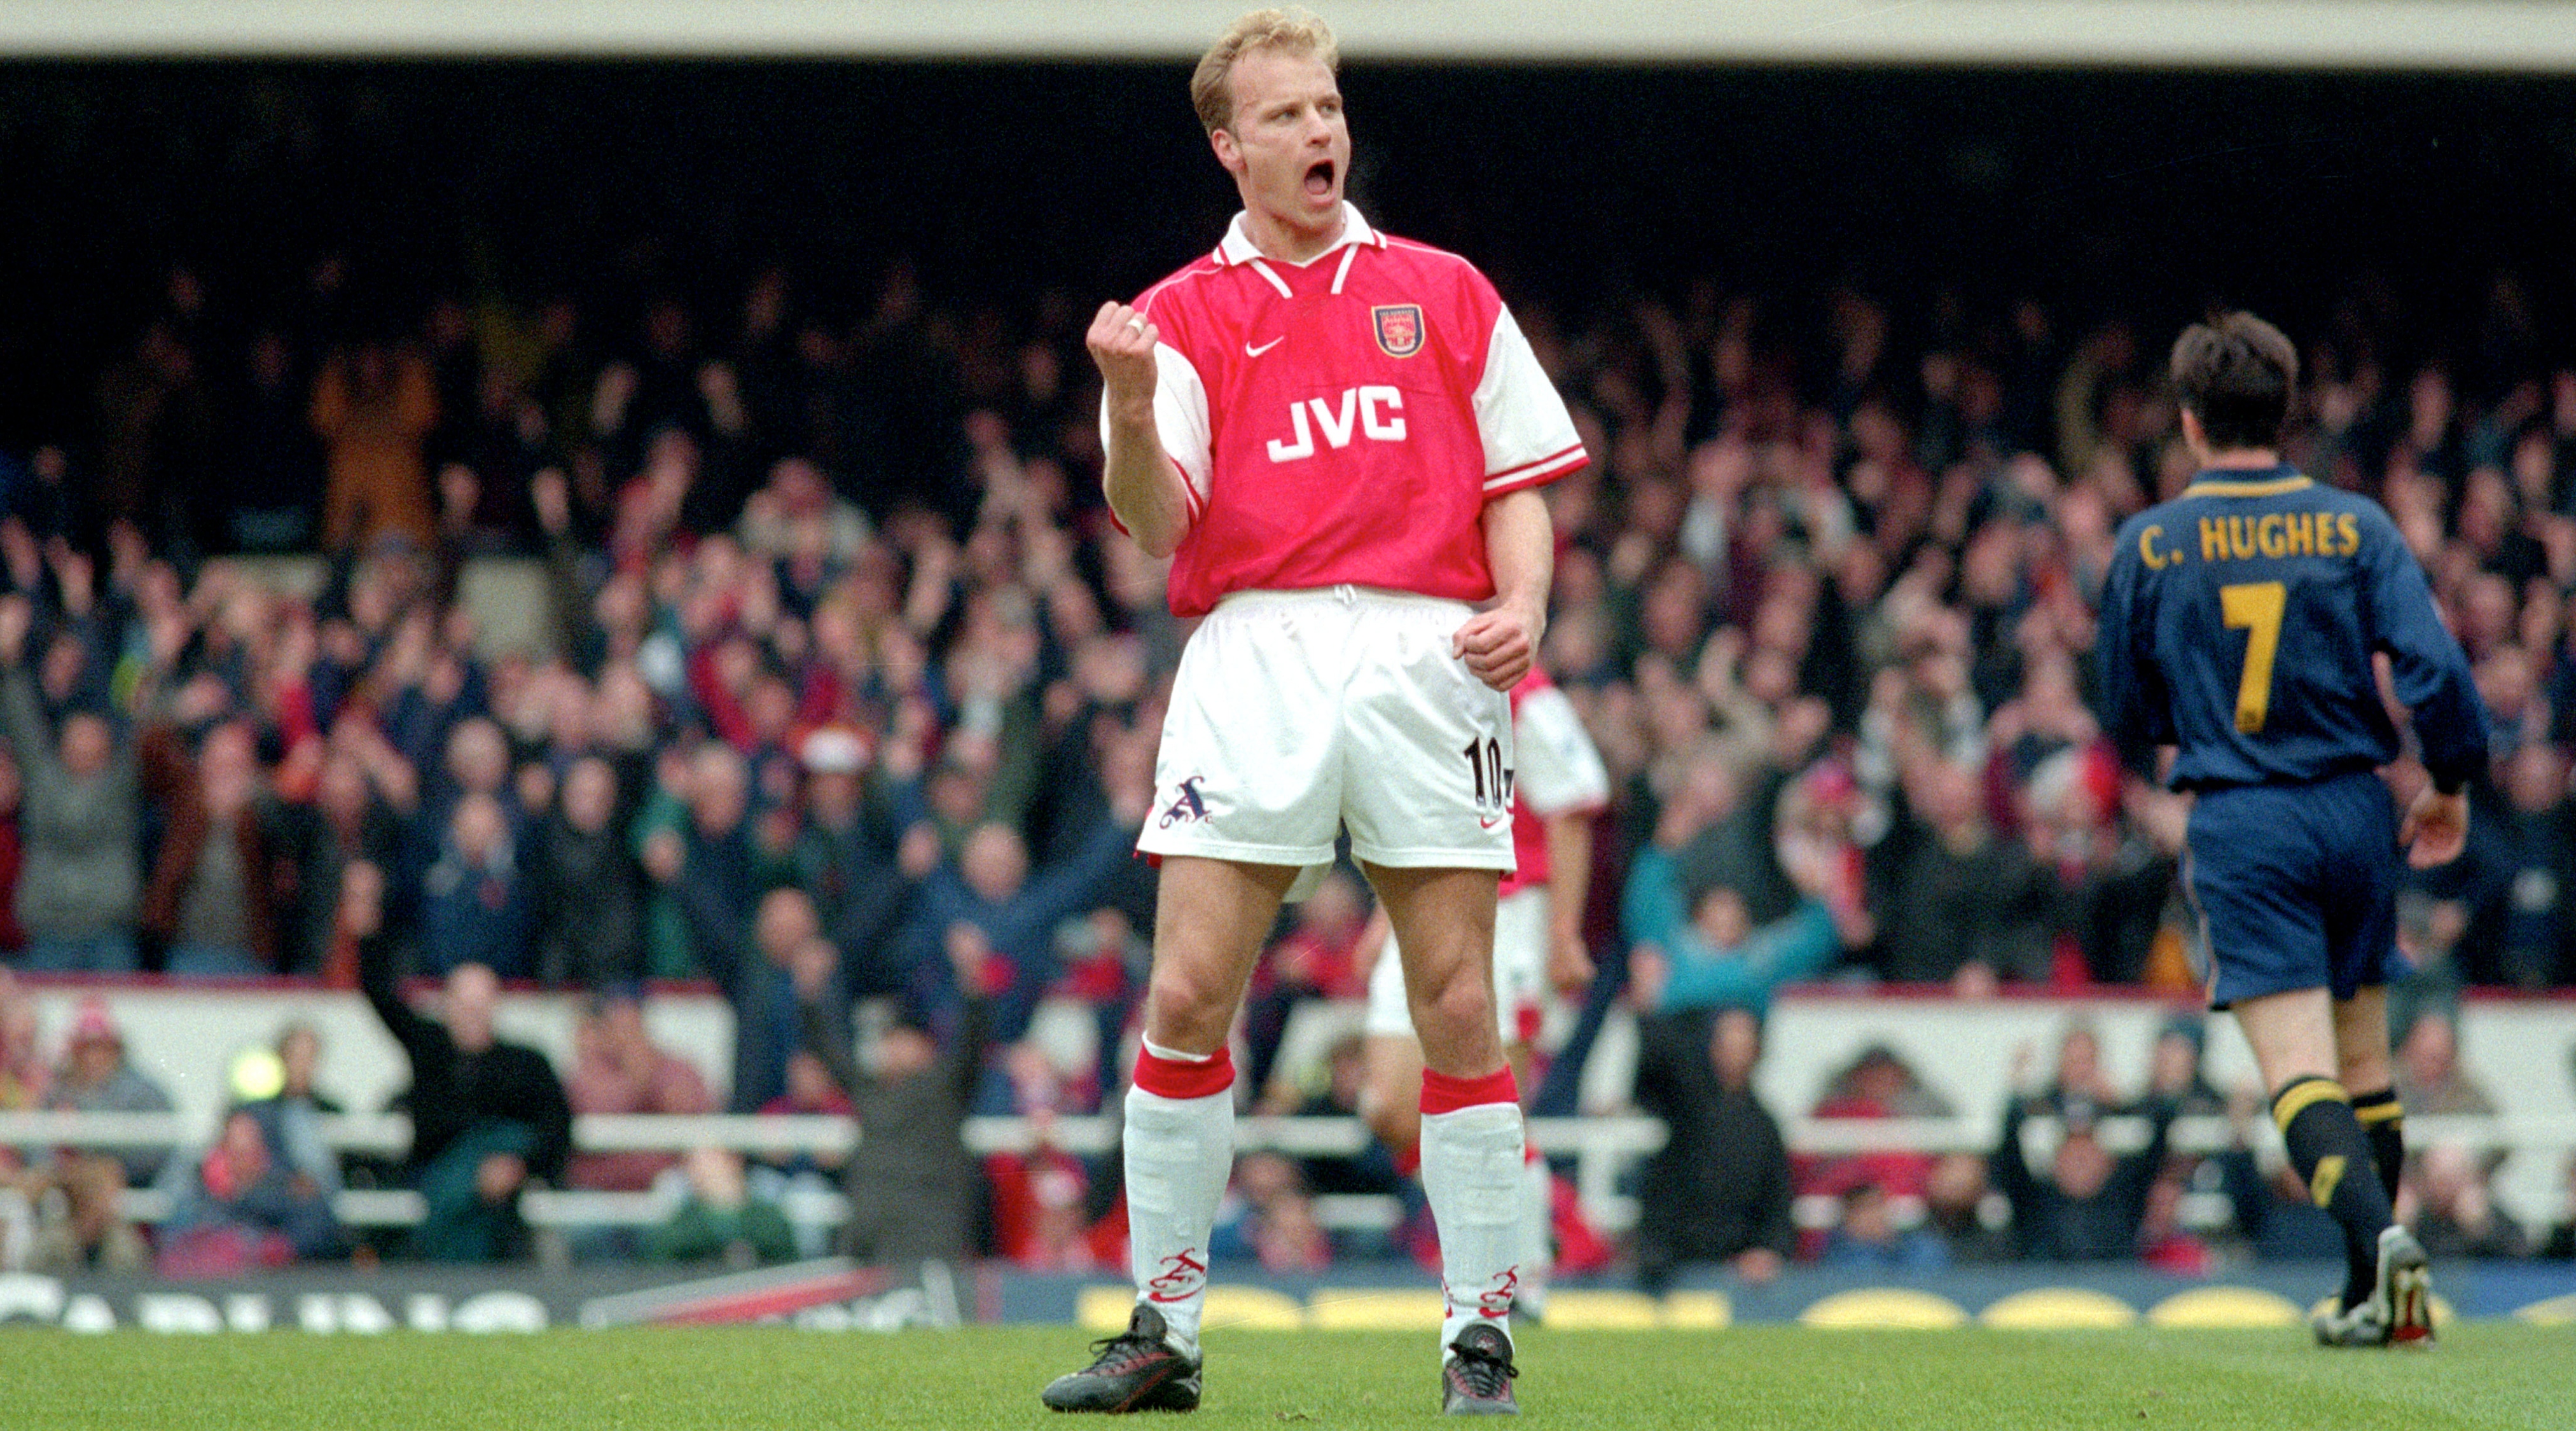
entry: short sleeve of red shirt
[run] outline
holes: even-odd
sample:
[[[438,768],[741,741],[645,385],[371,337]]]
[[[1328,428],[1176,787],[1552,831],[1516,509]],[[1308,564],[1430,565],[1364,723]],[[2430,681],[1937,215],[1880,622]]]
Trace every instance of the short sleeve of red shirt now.
[[[1587,458],[1569,413],[1510,312],[1496,296],[1482,377],[1474,392],[1474,409],[1485,458],[1484,490],[1488,500],[1503,493],[1543,483],[1582,466]]]

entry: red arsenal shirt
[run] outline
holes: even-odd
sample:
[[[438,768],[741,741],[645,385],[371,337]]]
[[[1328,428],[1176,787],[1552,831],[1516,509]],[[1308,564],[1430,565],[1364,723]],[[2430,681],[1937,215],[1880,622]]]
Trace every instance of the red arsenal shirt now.
[[[1349,205],[1337,245],[1303,266],[1264,258],[1250,242],[1240,214],[1216,251],[1152,287],[1136,304],[1159,329],[1156,417],[1161,442],[1188,485],[1191,525],[1175,553],[1168,598],[1176,616],[1199,616],[1231,591],[1304,589],[1352,583],[1475,602],[1495,594],[1479,520],[1485,501],[1575,470],[1588,460],[1567,412],[1490,282],[1459,256],[1377,232]]]
[[[1546,821],[1563,814],[1594,814],[1608,805],[1610,793],[1605,768],[1571,701],[1539,665],[1534,667],[1509,693],[1515,736],[1515,763],[1511,811],[1516,870],[1502,879],[1500,893],[1506,896],[1525,888],[1548,886],[1552,873]]]

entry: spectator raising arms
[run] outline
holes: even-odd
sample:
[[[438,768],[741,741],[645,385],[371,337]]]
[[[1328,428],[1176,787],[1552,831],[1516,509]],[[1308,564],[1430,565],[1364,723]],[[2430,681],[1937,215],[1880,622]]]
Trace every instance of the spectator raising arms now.
[[[40,704],[37,679],[24,660],[35,612],[26,597],[0,596],[0,725],[16,761],[22,784],[19,825],[23,849],[15,911],[30,940],[25,966],[40,971],[129,972],[138,965],[135,935],[141,900],[140,842],[141,796],[136,753],[130,740],[120,739],[104,713],[82,707],[65,713],[57,735]]]
[[[413,1079],[406,1098],[414,1132],[405,1172],[426,1200],[424,1217],[411,1236],[415,1255],[438,1261],[496,1261],[514,1254],[522,1232],[517,1197],[533,1180],[560,1184],[569,1152],[571,1114],[564,1087],[542,1053],[497,1039],[493,1023],[499,984],[490,968],[474,962],[449,970],[440,1015],[435,1021],[414,1011],[400,994],[389,942],[381,937],[381,882],[371,865],[352,866],[343,887],[359,949],[360,984],[365,996],[409,1060]]]
[[[1707,827],[1708,808],[1686,791],[1667,804],[1653,842],[1636,852],[1622,904],[1623,926],[1632,943],[1631,974],[1638,1003],[1652,1012],[1739,1006],[1761,1015],[1778,986],[1820,974],[1841,949],[1867,943],[1870,918],[1857,900],[1857,892],[1830,855],[1801,850],[1780,862],[1802,900],[1789,916],[1757,929],[1750,922],[1745,894],[1731,885],[1712,885],[1684,915],[1682,879],[1673,854]]]
[[[1789,1159],[1777,1122],[1755,1094],[1751,1079],[1762,1049],[1760,1015],[1740,1006],[1715,1011],[1684,1011],[1657,1015],[1642,1023],[1637,1099],[1641,1108],[1663,1119],[1670,1131],[1667,1143],[1649,1160],[1640,1193],[1637,1262],[1640,1284],[1658,1295],[1688,1263],[1724,1263],[1751,1284],[1769,1282],[1795,1250]]]
[[[844,1174],[852,1208],[844,1239],[847,1252],[867,1265],[905,1268],[928,1260],[958,1266],[970,1253],[977,1182],[975,1166],[962,1141],[962,1130],[981,1071],[992,1011],[987,974],[997,973],[990,945],[977,927],[952,925],[942,943],[961,995],[961,1013],[944,1046],[912,1008],[879,1035],[869,1069],[861,1069],[842,1024],[829,1005],[838,955],[828,941],[810,934],[789,955],[804,1047],[819,1059],[848,1096],[863,1137]]]
[[[373,339],[336,352],[324,366],[314,388],[310,418],[328,453],[328,481],[322,538],[328,547],[362,546],[383,535],[400,535],[425,546],[436,536],[431,494],[422,444],[438,417],[437,391],[428,362],[414,349]]]

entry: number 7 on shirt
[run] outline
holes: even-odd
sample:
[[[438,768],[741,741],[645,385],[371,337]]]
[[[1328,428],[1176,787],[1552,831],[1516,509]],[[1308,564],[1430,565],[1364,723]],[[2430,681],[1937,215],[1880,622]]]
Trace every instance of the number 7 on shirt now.
[[[2286,584],[2279,581],[2228,585],[2220,588],[2223,623],[2228,629],[2244,629],[2249,632],[2236,704],[2235,723],[2240,733],[2261,733],[2267,716],[2273,673],[2286,606]]]

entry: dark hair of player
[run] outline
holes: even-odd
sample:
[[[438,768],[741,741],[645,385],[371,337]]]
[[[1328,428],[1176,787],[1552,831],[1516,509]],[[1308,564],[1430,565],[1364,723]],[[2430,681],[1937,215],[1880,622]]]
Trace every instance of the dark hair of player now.
[[[2185,329],[2170,353],[2170,377],[2177,400],[2197,417],[2211,450],[2222,451],[2277,447],[2300,368],[2295,348],[2279,329],[2250,313],[2234,310]]]

